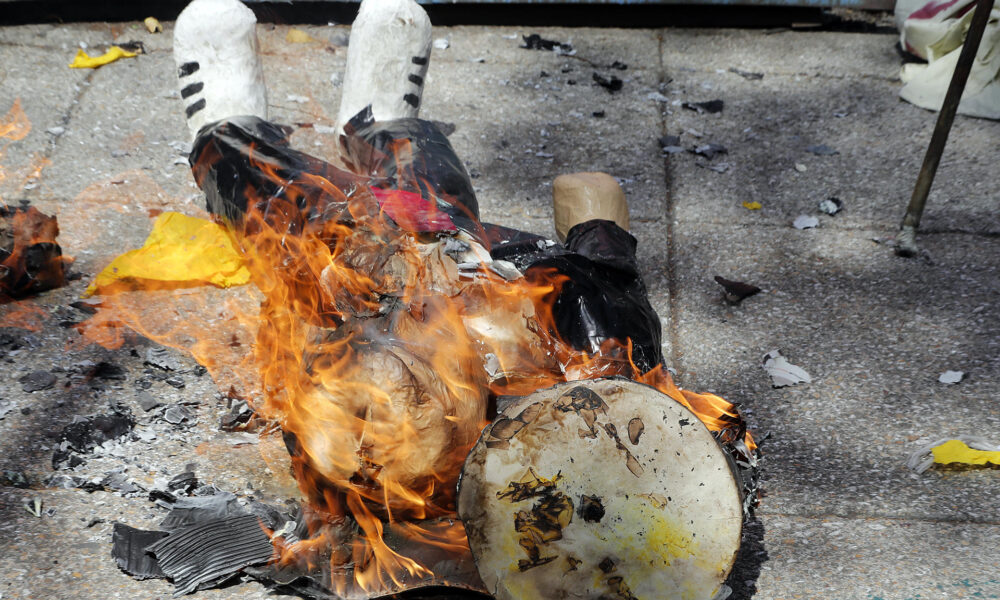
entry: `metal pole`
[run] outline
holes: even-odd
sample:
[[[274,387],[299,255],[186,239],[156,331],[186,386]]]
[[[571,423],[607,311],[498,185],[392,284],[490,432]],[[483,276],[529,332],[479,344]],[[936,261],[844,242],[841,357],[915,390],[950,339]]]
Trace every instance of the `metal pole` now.
[[[919,252],[915,238],[929,192],[932,184],[969,75],[995,0],[977,0],[974,14],[954,72],[939,114],[920,172],[897,238],[896,254],[902,256],[916,256]]]

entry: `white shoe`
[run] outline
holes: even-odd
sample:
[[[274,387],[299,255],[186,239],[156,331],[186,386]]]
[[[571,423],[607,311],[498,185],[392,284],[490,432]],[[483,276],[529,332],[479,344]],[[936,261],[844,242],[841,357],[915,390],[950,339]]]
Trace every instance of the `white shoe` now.
[[[235,116],[251,115],[267,119],[267,100],[255,29],[256,19],[252,11],[237,0],[193,0],[177,18],[174,34],[174,57],[178,69],[179,83],[191,138],[195,138],[202,127],[210,123]]]
[[[414,0],[363,0],[351,30],[338,122],[341,127],[357,114],[370,105],[374,120],[379,121],[418,117],[424,81],[429,62],[432,42],[430,21],[425,11]]]

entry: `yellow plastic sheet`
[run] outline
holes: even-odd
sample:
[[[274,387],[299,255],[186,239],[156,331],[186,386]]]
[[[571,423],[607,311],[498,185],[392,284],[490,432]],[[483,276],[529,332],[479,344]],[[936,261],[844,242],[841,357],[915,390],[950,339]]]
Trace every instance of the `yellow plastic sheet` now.
[[[959,440],[949,440],[931,449],[936,464],[950,464],[957,463],[971,465],[982,465],[991,464],[1000,466],[1000,451],[988,451],[972,449],[965,443]]]
[[[96,278],[84,293],[84,298],[99,293],[105,294],[128,289],[174,287],[209,284],[219,287],[228,287],[248,283],[250,276],[243,259],[223,227],[213,222],[173,212],[165,212],[158,217],[143,247],[126,253],[116,258]]]
[[[121,58],[130,58],[138,55],[132,52],[127,51],[118,46],[112,46],[105,54],[95,57],[91,57],[81,49],[78,50],[73,62],[69,66],[72,68],[96,68],[115,61]]]
[[[749,210],[759,210],[763,207],[759,202],[755,201],[744,201],[742,204],[743,207]]]

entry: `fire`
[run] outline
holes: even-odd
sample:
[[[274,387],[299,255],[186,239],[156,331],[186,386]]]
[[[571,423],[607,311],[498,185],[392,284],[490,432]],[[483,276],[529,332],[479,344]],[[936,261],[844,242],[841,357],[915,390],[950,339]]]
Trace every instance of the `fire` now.
[[[228,307],[253,347],[238,360],[217,333],[225,320],[221,310],[214,326],[202,320],[176,328],[147,318],[110,298],[104,303],[119,310],[97,322],[107,326],[117,320],[158,341],[189,350],[216,375],[222,367],[253,373],[256,411],[280,424],[291,454],[296,478],[311,507],[308,536],[290,540],[273,531],[279,564],[328,571],[331,590],[346,597],[398,590],[407,582],[432,576],[430,566],[389,547],[387,535],[457,557],[468,552],[464,529],[454,518],[456,483],[463,461],[485,425],[491,397],[521,395],[564,381],[620,375],[654,386],[697,413],[710,429],[731,440],[741,438],[752,448],[752,437],[735,427],[741,422],[733,405],[717,396],[679,390],[662,367],[643,374],[631,359],[631,343],[608,340],[593,355],[573,348],[558,336],[551,307],[565,279],[554,271],[539,271],[511,280],[492,264],[487,248],[472,234],[457,230],[442,211],[413,192],[367,189],[341,190],[322,177],[302,173],[289,180],[267,157],[250,155],[254,166],[282,194],[266,198],[247,185],[247,213],[228,223],[235,244],[243,251],[260,304],[259,312]],[[109,329],[91,325],[85,333],[98,340]],[[196,178],[211,165],[195,165]]]
[[[7,140],[7,142],[0,146],[0,159],[1,161],[9,143],[23,139],[27,136],[30,131],[31,127],[30,121],[21,107],[20,97],[14,101],[10,110],[0,120],[0,141]],[[7,178],[0,162],[0,182]],[[2,199],[0,197],[0,207],[5,207]]]

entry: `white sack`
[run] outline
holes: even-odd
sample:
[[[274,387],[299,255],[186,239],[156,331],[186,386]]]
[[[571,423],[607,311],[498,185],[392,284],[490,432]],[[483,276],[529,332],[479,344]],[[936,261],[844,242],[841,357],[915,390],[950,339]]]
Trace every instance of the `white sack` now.
[[[900,76],[904,83],[899,97],[918,106],[931,110],[940,110],[960,53],[974,12],[975,0],[933,0],[914,11],[906,18],[901,31],[901,44],[908,52],[928,60],[928,65],[912,63],[904,65]],[[958,114],[1000,120],[1000,11],[995,3],[958,109]]]

